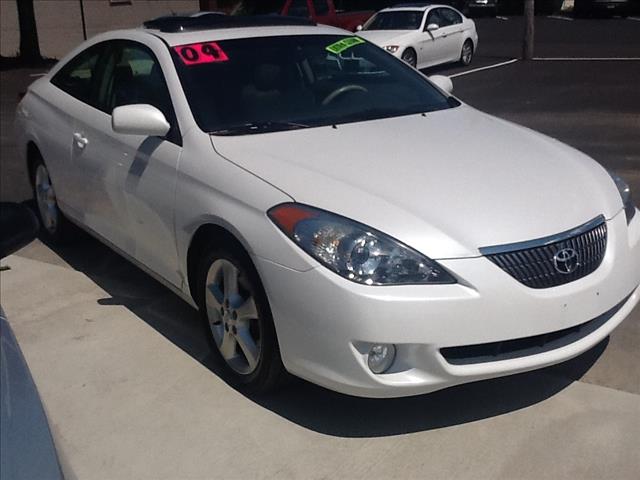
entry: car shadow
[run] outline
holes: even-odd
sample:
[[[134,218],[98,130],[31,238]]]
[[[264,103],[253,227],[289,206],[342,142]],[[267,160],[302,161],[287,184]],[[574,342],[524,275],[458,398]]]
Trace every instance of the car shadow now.
[[[350,438],[361,437],[383,437],[442,428],[476,421],[519,410],[541,402],[559,392],[584,375],[602,354],[608,344],[608,339],[580,356],[562,364],[532,372],[462,385],[426,395],[393,399],[364,399],[336,393],[302,380],[293,378],[280,391],[267,395],[251,395],[239,390],[245,396],[264,408],[300,426],[327,435]],[[99,305],[122,305],[162,335],[234,388],[220,366],[208,340],[206,327],[197,312],[162,285],[104,245],[84,234],[80,234],[81,238],[72,244],[60,246],[41,240],[71,267],[87,276],[110,296],[98,300]],[[20,251],[21,257],[35,255],[35,249]]]

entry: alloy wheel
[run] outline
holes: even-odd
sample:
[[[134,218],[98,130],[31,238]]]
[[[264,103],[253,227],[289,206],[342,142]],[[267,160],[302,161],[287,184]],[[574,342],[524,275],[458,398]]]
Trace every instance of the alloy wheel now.
[[[462,48],[461,58],[462,62],[464,65],[468,65],[471,63],[473,56],[473,47],[471,43],[467,41],[468,42],[465,42]]]
[[[40,215],[43,225],[49,233],[55,233],[59,223],[59,214],[56,199],[55,192],[52,185],[48,171],[44,165],[40,164],[36,169],[35,180],[35,185],[36,199]]]
[[[207,273],[205,289],[205,300],[208,323],[216,345],[222,357],[232,370],[241,375],[248,375],[254,372],[258,366],[262,353],[262,326],[254,297],[246,275],[241,269],[228,260],[219,258],[212,263]]]
[[[417,60],[415,52],[411,49],[408,49],[403,52],[402,56],[402,60],[406,62],[408,64],[415,68],[417,64]]]

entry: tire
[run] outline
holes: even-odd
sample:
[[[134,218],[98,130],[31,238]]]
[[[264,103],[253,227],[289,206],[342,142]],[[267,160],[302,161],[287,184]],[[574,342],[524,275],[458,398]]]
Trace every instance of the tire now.
[[[405,49],[401,56],[401,59],[414,68],[418,67],[417,66],[417,56],[416,52],[413,48],[409,47],[410,48]]]
[[[41,225],[41,231],[47,239],[55,243],[65,243],[73,237],[74,226],[70,223],[59,208],[53,185],[47,168],[39,152],[33,163],[31,171],[32,175],[31,181],[37,214]]]
[[[462,46],[459,63],[464,66],[467,66],[471,64],[473,59],[474,53],[474,49],[472,40],[467,39]]]
[[[229,383],[247,392],[260,394],[275,390],[287,376],[282,362],[275,328],[267,297],[257,272],[248,255],[239,248],[214,248],[204,254],[199,264],[196,291],[197,304],[206,327],[211,346],[224,370]]]

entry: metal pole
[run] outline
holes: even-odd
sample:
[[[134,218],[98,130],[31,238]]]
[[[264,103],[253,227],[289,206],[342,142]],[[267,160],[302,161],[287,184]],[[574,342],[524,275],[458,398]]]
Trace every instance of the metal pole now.
[[[524,7],[524,34],[522,56],[523,60],[531,60],[534,55],[534,18],[535,12],[534,8],[535,0],[525,0]]]
[[[83,36],[84,40],[87,40],[87,36],[86,25],[84,10],[83,0],[79,0],[81,17],[82,22]]]

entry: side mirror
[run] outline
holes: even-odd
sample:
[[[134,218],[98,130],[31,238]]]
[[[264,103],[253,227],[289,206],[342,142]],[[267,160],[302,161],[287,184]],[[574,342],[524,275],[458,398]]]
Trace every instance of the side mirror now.
[[[135,104],[116,107],[112,113],[112,127],[114,131],[118,133],[134,135],[157,136],[161,137],[166,135],[170,129],[170,125],[161,111],[155,107],[147,104]]]
[[[433,75],[429,77],[430,81],[442,90],[448,94],[451,94],[453,91],[453,84],[451,78],[447,76],[441,75]]]
[[[361,25],[357,25],[356,30],[357,32],[358,30],[358,32],[363,30],[363,25],[359,24]]]
[[[32,210],[23,204],[3,202],[0,205],[0,258],[4,258],[30,243],[34,240],[39,230],[39,223],[35,215]]]
[[[432,24],[428,24],[426,28],[427,31],[434,31],[439,29],[440,27],[439,25],[435,23],[430,23]]]

